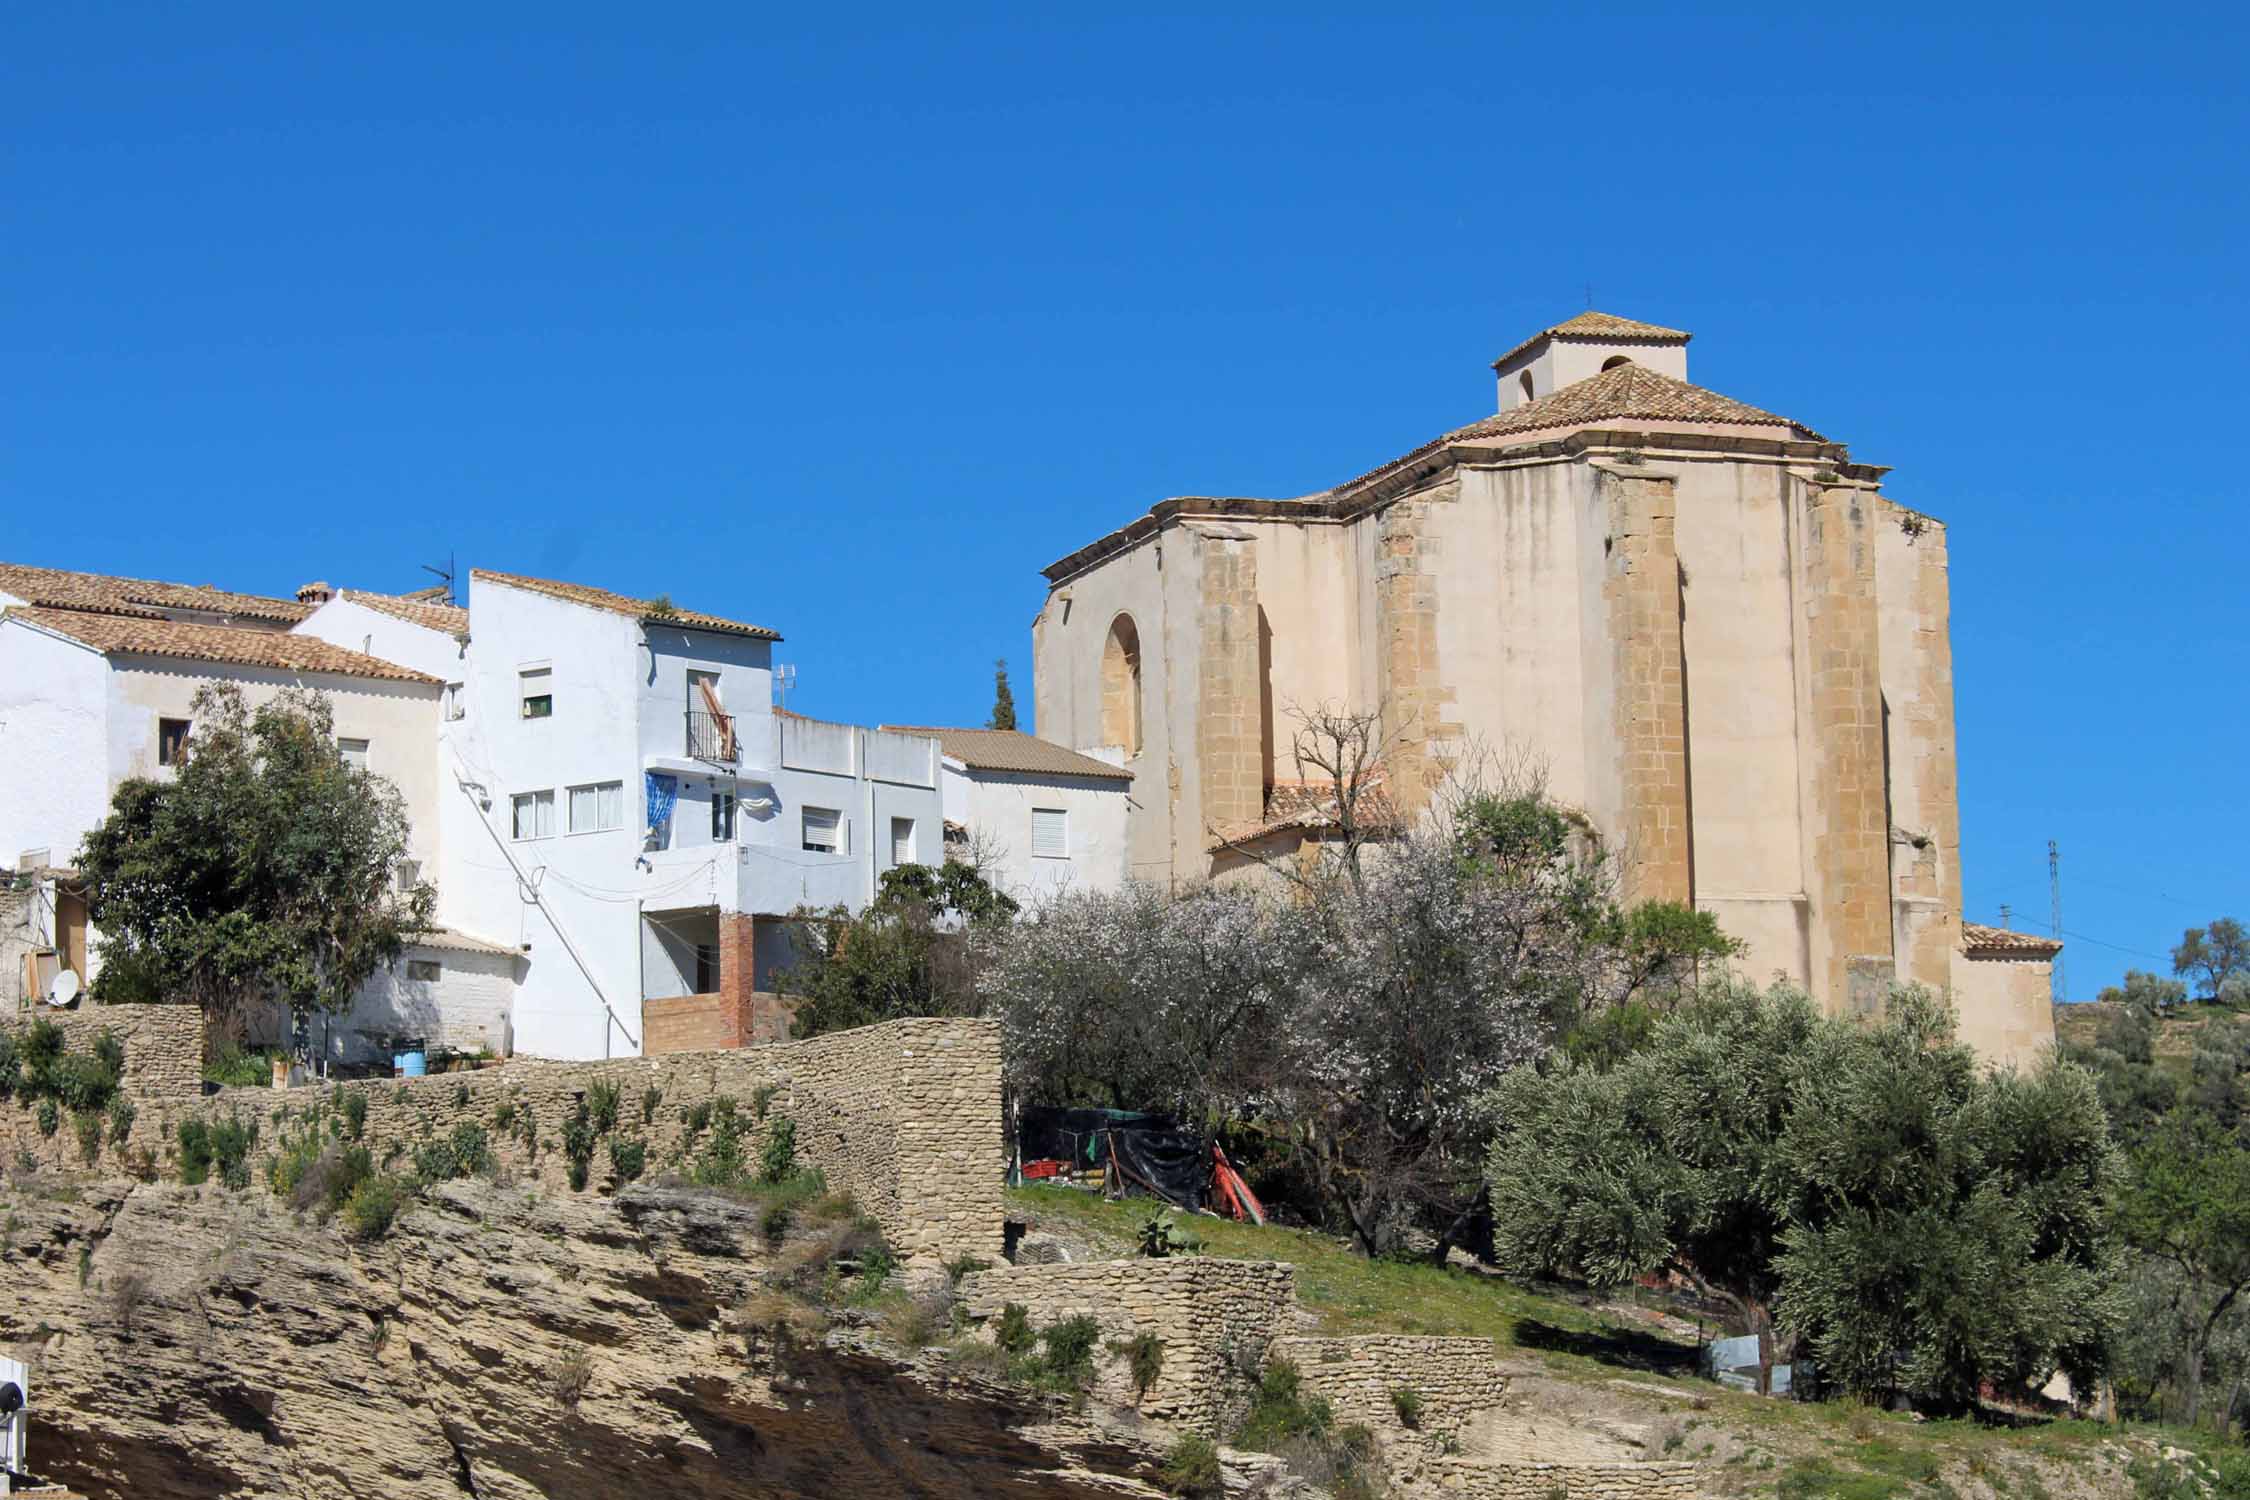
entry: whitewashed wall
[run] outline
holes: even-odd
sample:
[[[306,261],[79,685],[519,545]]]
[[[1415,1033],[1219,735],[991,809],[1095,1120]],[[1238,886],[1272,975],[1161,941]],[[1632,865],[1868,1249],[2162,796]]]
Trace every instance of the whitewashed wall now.
[[[0,616],[0,867],[13,871],[22,852],[51,849],[53,863],[70,864],[86,831],[104,816],[110,790],[107,749],[108,665],[100,654],[77,643],[61,640],[18,619]]]
[[[1127,874],[1129,783],[1090,777],[1056,777],[954,768],[960,763],[948,761],[949,805],[963,805],[967,817],[948,813],[968,825],[981,851],[991,858],[986,875],[1027,907],[1067,889],[1108,890],[1121,886]],[[1033,856],[1031,824],[1034,809],[1059,809],[1066,814],[1069,852],[1065,858]]]

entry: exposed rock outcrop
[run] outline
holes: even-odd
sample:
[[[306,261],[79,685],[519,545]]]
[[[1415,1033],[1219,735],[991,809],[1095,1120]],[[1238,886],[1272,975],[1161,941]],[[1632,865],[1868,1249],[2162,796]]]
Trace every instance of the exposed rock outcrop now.
[[[59,1188],[51,1175],[0,1192],[0,1345],[34,1363],[34,1471],[93,1496],[477,1497],[492,1500],[603,1493],[650,1499],[1155,1495],[1151,1470],[1168,1437],[960,1373],[937,1351],[909,1352],[850,1326],[798,1337],[749,1325],[741,1309],[775,1258],[752,1209],[712,1195],[637,1185],[610,1199],[464,1181],[436,1187],[378,1246],[361,1247],[255,1193],[122,1183]]]

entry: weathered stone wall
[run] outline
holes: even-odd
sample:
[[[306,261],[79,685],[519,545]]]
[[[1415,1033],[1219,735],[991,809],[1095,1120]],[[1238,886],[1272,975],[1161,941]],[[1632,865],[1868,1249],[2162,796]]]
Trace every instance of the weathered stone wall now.
[[[399,1166],[415,1148],[469,1124],[480,1126],[502,1171],[561,1191],[569,1184],[561,1128],[598,1083],[616,1086],[619,1096],[617,1137],[646,1143],[645,1176],[689,1167],[710,1133],[690,1130],[683,1109],[726,1096],[750,1118],[763,1094],[765,1109],[744,1145],[752,1161],[778,1119],[794,1121],[798,1162],[822,1170],[832,1188],[849,1190],[905,1256],[999,1255],[1003,1218],[999,1032],[992,1022],[962,1019],[909,1019],[779,1046],[578,1064],[522,1061],[474,1072],[288,1090],[233,1089],[202,1096],[200,1014],[188,1006],[97,1008],[75,1022],[72,1047],[88,1046],[103,1025],[125,1015],[127,1091],[139,1104],[126,1148],[105,1140],[98,1163],[170,1174],[176,1159],[177,1125],[187,1118],[257,1120],[259,1170],[316,1109],[333,1113],[348,1090],[365,1098],[364,1139],[378,1162]],[[0,1103],[0,1154],[12,1160],[19,1150],[53,1166],[87,1166],[69,1126],[41,1136],[33,1110]],[[606,1138],[596,1143],[589,1187],[614,1187]]]
[[[1146,1415],[1216,1435],[1246,1397],[1273,1339],[1292,1324],[1296,1268],[1285,1263],[1240,1261],[1197,1256],[1155,1260],[1007,1266],[972,1274],[961,1282],[963,1302],[972,1318],[991,1319],[1011,1302],[1024,1306],[1035,1328],[1083,1315],[1093,1316],[1104,1334],[1094,1389],[1095,1398],[1137,1408]],[[1109,1356],[1107,1344],[1149,1332],[1164,1340],[1163,1372],[1146,1397],[1137,1400],[1124,1360]]]
[[[1187,529],[1199,538],[1201,553],[1201,595],[1199,616],[1202,652],[1198,665],[1201,709],[1195,728],[1204,832],[1235,829],[1263,817],[1264,788],[1269,771],[1265,741],[1255,546],[1244,529],[1198,524]]]
[[[1676,543],[1676,478],[1668,473],[1634,474],[1628,466],[1597,465],[1599,487],[1607,503],[1611,541],[1603,583],[1613,663],[1626,890],[1630,900],[1692,901],[1694,892],[1687,750],[1688,737],[1679,558]]]
[[[1559,1495],[1570,1500],[1693,1500],[1700,1492],[1700,1466],[1693,1463],[1612,1463],[1576,1464],[1494,1460],[1435,1454],[1424,1457],[1409,1472],[1397,1475],[1396,1492],[1409,1496],[1440,1495],[1455,1500],[1549,1500]]]
[[[1272,1356],[1290,1360],[1298,1369],[1305,1386],[1329,1401],[1340,1421],[1360,1423],[1387,1435],[1406,1431],[1393,1393],[1410,1388],[1420,1400],[1416,1429],[1425,1434],[1459,1433],[1473,1415],[1502,1405],[1509,1387],[1490,1339],[1383,1335],[1347,1338],[1285,1337],[1274,1342]]]
[[[113,1032],[124,1045],[123,1093],[131,1099],[176,1098],[200,1094],[205,1041],[205,1020],[199,1008],[185,1005],[96,1005],[82,1001],[75,1010],[40,1008],[39,1012],[10,1015],[6,1027],[18,1035],[40,1019],[60,1025],[68,1051],[87,1052],[103,1031]]]

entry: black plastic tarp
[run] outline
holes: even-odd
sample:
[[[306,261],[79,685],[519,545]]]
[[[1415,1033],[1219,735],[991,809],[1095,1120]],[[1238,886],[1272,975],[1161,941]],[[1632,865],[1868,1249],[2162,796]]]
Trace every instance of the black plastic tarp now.
[[[1024,1110],[1018,1120],[1018,1142],[1021,1162],[1061,1159],[1081,1171],[1097,1170],[1113,1159],[1125,1187],[1191,1210],[1203,1207],[1209,1173],[1209,1150],[1199,1134],[1183,1130],[1167,1115],[1086,1108],[1033,1108]]]

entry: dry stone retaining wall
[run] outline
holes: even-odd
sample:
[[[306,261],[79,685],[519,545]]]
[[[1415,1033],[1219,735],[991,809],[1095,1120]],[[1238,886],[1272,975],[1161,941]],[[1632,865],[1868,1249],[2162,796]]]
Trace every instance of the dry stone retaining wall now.
[[[1094,1390],[1095,1398],[1139,1409],[1144,1415],[1216,1435],[1247,1395],[1269,1346],[1294,1318],[1295,1267],[1286,1263],[1242,1261],[1197,1256],[1162,1259],[1006,1266],[966,1276],[961,1285],[963,1302],[972,1318],[992,1319],[1010,1302],[1024,1306],[1035,1329],[1084,1314],[1093,1317],[1102,1332]],[[1151,1332],[1164,1341],[1163,1368],[1147,1397],[1137,1399],[1124,1360],[1110,1356],[1107,1344]]]
[[[794,1121],[799,1165],[820,1168],[833,1188],[850,1190],[903,1256],[998,1258],[1003,1226],[999,1035],[994,1022],[964,1019],[909,1019],[771,1047],[582,1063],[519,1062],[472,1072],[275,1091],[251,1088],[201,1092],[201,1016],[192,1006],[97,1007],[65,1020],[70,1047],[82,1051],[106,1024],[126,1042],[126,1089],[139,1110],[126,1148],[104,1141],[97,1163],[85,1163],[68,1125],[46,1138],[21,1102],[0,1104],[0,1156],[71,1168],[92,1164],[170,1174],[181,1120],[235,1118],[258,1121],[257,1171],[317,1109],[331,1116],[350,1090],[366,1100],[363,1138],[379,1163],[399,1163],[418,1146],[474,1123],[503,1170],[560,1190],[568,1186],[560,1129],[599,1082],[619,1092],[617,1136],[646,1142],[646,1175],[687,1167],[711,1139],[708,1129],[690,1132],[682,1108],[732,1096],[747,1121],[763,1094],[766,1110],[744,1142],[752,1163],[777,1120]],[[596,1141],[589,1186],[609,1185],[608,1139]],[[651,1088],[660,1096],[644,1119],[644,1097]]]
[[[1452,1500],[1546,1500],[1558,1495],[1570,1500],[1694,1500],[1700,1493],[1700,1465],[1684,1462],[1575,1464],[1488,1460],[1461,1456],[1434,1455],[1424,1458],[1412,1473],[1398,1476],[1402,1493],[1418,1496],[1442,1496]]]
[[[1502,1405],[1509,1387],[1489,1338],[1366,1336],[1349,1338],[1286,1337],[1275,1341],[1273,1356],[1290,1360],[1298,1369],[1305,1387],[1329,1401],[1340,1421],[1361,1423],[1387,1435],[1405,1430],[1393,1394],[1403,1388],[1413,1390],[1421,1402],[1417,1429],[1425,1433],[1459,1433],[1473,1415]]]

